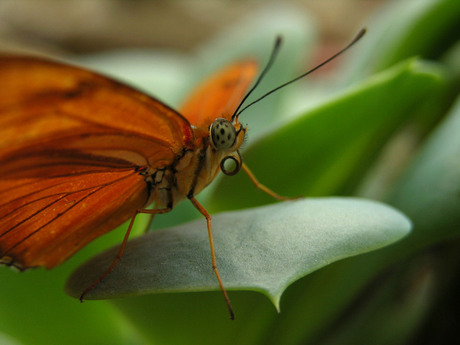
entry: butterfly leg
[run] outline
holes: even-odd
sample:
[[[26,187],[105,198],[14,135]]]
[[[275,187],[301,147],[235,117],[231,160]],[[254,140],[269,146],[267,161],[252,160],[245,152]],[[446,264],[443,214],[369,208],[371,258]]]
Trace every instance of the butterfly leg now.
[[[116,264],[121,258],[122,256],[131,231],[136,217],[140,213],[146,213],[151,215],[151,219],[152,221],[155,214],[161,214],[169,212],[173,208],[169,207],[170,208],[158,209],[141,209],[137,210],[133,217],[132,217],[122,243],[116,256],[112,263],[106,271],[92,284],[84,290],[79,299],[82,303],[86,294],[103,281],[112,270]]]
[[[243,164],[242,162],[242,167],[245,172],[251,180],[252,182],[256,187],[264,192],[269,195],[278,200],[292,200],[296,199],[301,198],[301,196],[293,197],[288,197],[280,195],[276,193],[258,181],[257,179],[244,162]]]
[[[188,197],[196,209],[206,218],[208,234],[211,253],[212,263],[212,268],[216,276],[222,292],[224,296],[230,315],[230,317],[233,321],[234,317],[234,314],[232,306],[229,298],[220,276],[217,266],[215,251],[214,246],[211,221],[211,217],[204,207],[193,197]]]

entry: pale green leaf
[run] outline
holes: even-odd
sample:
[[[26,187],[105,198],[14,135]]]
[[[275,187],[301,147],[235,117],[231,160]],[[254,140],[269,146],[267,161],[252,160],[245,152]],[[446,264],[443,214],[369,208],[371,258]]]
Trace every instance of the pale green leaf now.
[[[291,283],[303,276],[335,261],[385,246],[401,238],[409,232],[411,225],[407,218],[397,211],[383,204],[359,199],[325,198],[300,200],[234,212],[223,213],[213,217],[213,223],[218,265],[226,287],[230,290],[254,290],[266,294],[277,307],[281,294]],[[151,293],[217,290],[218,286],[212,271],[205,220],[198,220],[187,224],[141,236],[129,242],[121,261],[104,281],[87,295],[87,299],[102,299]],[[100,277],[115,257],[118,247],[100,254],[79,268],[69,279],[67,289],[72,296],[79,297],[82,291]]]

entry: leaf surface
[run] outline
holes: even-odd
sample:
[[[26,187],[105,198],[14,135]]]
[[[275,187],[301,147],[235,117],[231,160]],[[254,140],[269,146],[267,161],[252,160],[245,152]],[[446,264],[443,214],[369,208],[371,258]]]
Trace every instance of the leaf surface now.
[[[226,288],[230,290],[254,290],[266,294],[278,308],[282,293],[291,283],[311,272],[340,259],[366,252],[388,245],[406,235],[411,227],[409,220],[399,212],[383,204],[360,199],[344,198],[321,198],[285,202],[247,210],[223,213],[212,218],[218,265]],[[87,299],[103,299],[152,293],[217,290],[218,286],[212,270],[205,221],[201,219],[182,225],[141,236],[129,242],[122,259],[106,279],[87,295]],[[115,257],[118,245],[90,260],[74,272],[68,281],[67,290],[70,295],[78,298],[82,291],[100,277]]]

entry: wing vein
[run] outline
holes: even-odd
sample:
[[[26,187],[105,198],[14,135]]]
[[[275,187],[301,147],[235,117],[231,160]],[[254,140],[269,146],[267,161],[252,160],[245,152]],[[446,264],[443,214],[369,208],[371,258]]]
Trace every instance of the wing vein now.
[[[32,218],[38,214],[42,212],[63,198],[71,195],[77,193],[96,188],[95,190],[89,193],[71,205],[64,211],[59,213],[49,221],[41,226],[13,245],[1,254],[2,256],[6,255],[12,250],[28,239],[32,236],[36,234],[44,228],[60,218],[64,214],[73,208],[92,195],[113,184],[127,178],[131,176],[131,174],[123,177],[96,187],[85,188],[80,190],[73,191],[65,194],[57,200],[51,203],[40,209],[32,215],[27,218],[20,223],[23,223]],[[20,224],[19,223],[14,226],[2,234],[2,236],[11,231]]]

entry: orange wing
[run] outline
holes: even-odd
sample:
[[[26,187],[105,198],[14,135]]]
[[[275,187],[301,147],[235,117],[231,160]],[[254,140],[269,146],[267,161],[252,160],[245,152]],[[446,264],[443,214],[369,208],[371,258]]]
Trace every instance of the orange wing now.
[[[154,170],[171,164],[183,151],[193,145],[193,135],[189,122],[176,112],[160,102],[140,92],[110,79],[82,69],[31,57],[0,57],[0,78],[2,85],[0,89],[0,262],[22,268],[37,266],[55,267],[95,238],[121,224],[132,216],[137,208],[145,206],[149,199],[149,186],[139,172],[144,169]]]
[[[196,89],[184,103],[180,111],[189,121],[193,125],[205,129],[209,127],[216,118],[221,117],[229,120],[240,103],[257,73],[258,67],[256,62],[252,60],[246,60],[234,64],[224,69],[206,81]]]

